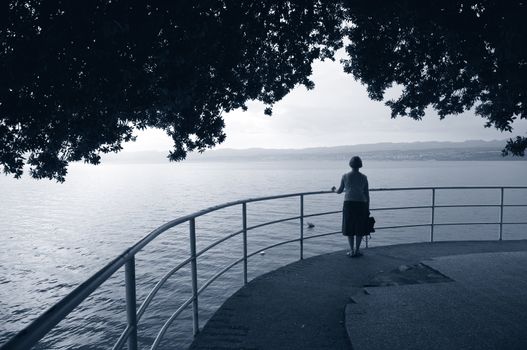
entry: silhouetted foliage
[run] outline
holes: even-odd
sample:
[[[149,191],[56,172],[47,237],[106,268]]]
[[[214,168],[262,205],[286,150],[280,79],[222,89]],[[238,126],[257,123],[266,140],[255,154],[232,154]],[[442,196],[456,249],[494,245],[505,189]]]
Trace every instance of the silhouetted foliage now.
[[[476,113],[487,119],[489,125],[509,132],[515,118],[526,118],[526,37],[525,6],[522,2],[494,1],[470,1],[448,2],[426,0],[382,1],[281,1],[209,0],[205,1],[117,0],[70,1],[60,0],[11,0],[0,4],[0,161],[6,173],[20,177],[27,163],[32,177],[64,180],[69,162],[81,160],[96,165],[100,160],[100,153],[119,152],[123,143],[133,139],[133,130],[151,127],[163,129],[173,138],[174,148],[169,154],[170,160],[182,160],[190,150],[202,151],[224,140],[222,112],[244,107],[247,101],[257,99],[268,105],[264,114],[272,114],[271,106],[299,83],[311,88],[311,63],[317,59],[331,58],[347,35],[351,41],[346,47],[349,57],[343,67],[367,86],[371,98],[382,100],[386,89],[396,83],[404,88],[398,100],[388,102],[394,116],[422,117],[427,106],[437,109],[441,117],[475,107]],[[526,147],[526,138],[510,139],[504,153],[522,154]]]
[[[403,90],[399,98],[386,102],[392,111],[392,117],[403,116],[420,119],[424,116],[426,107],[431,106],[438,111],[440,118],[475,108],[475,113],[486,119],[486,127],[494,127],[502,131],[511,131],[514,119],[527,117],[527,14],[525,2],[507,0],[457,1],[408,0],[398,1],[351,1],[346,2],[349,25],[346,33],[351,43],[345,47],[350,59],[344,61],[345,70],[367,85],[370,98],[381,101],[386,90],[394,85],[402,86]],[[503,154],[523,155],[527,144],[525,136],[509,140]]]
[[[174,140],[174,148],[169,155],[170,160],[181,160],[192,150],[201,151],[224,140],[222,112],[245,107],[246,101],[256,99],[270,105],[279,100],[300,83],[311,89],[311,64],[315,59],[332,57],[334,49],[341,46],[340,24],[342,20],[341,6],[330,1],[154,1],[103,0],[95,1],[12,0],[0,6],[0,160],[5,172],[20,177],[24,163],[29,163],[31,176],[38,178],[47,177],[63,181],[68,162],[82,160],[96,165],[100,160],[99,153],[119,151],[123,142],[132,140],[133,129],[151,127],[164,129]]]

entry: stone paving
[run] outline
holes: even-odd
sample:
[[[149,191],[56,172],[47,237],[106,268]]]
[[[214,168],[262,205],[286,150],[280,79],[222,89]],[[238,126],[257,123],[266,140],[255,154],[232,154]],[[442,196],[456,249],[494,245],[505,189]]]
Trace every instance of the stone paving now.
[[[527,240],[515,241],[487,241],[420,243],[371,248],[364,251],[364,257],[350,258],[342,251],[315,257],[296,262],[257,278],[231,296],[207,323],[191,345],[190,349],[425,349],[527,349]]]
[[[366,288],[363,293],[354,298],[356,303],[348,305],[346,311],[346,326],[353,342],[354,349],[488,349],[527,349],[527,252],[515,252],[485,253],[438,257],[423,263],[448,277],[449,281],[437,283],[397,284]]]

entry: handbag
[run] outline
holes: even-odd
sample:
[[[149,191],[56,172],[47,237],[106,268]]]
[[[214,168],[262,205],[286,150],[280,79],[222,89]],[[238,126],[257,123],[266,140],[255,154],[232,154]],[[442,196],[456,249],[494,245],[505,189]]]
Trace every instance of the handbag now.
[[[375,231],[374,227],[375,223],[376,222],[374,217],[370,216],[368,219],[368,233],[370,234]]]

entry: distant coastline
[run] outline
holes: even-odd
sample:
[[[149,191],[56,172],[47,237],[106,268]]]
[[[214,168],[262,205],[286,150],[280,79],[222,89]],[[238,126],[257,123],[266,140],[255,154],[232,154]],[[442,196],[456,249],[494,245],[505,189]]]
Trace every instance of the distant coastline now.
[[[400,143],[382,143],[296,149],[267,149],[261,148],[208,150],[202,154],[196,153],[189,154],[186,162],[217,161],[281,161],[304,160],[339,160],[348,159],[351,154],[358,154],[370,160],[415,160],[459,161],[484,160],[507,161],[526,161],[526,157],[502,157],[501,152],[507,140],[496,140],[490,141],[472,140],[461,142],[422,142]],[[118,154],[111,154],[103,156],[103,162],[114,163],[167,163],[167,152],[157,151],[123,152]]]

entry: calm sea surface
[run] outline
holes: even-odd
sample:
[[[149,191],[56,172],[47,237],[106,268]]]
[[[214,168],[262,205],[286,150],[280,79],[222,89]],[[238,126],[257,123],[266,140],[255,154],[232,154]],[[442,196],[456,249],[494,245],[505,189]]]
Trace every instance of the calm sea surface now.
[[[0,176],[0,345],[132,244],[163,223],[206,207],[238,199],[288,193],[325,190],[338,185],[342,174],[348,170],[346,162],[326,161],[297,161],[291,162],[144,164],[107,164],[100,166],[72,165],[65,184],[27,179],[17,180]],[[527,186],[527,161],[478,162],[443,162],[435,161],[377,162],[365,160],[364,174],[368,175],[371,188],[437,186]],[[40,343],[40,349],[109,349],[125,327],[124,274],[121,269]],[[161,276],[188,256],[188,224],[167,231],[136,257],[138,305]],[[166,283],[147,310],[139,325],[140,344],[148,348],[162,324],[190,294],[190,270],[184,267]],[[237,206],[219,211],[197,219],[197,245],[200,250],[215,240],[241,228],[241,208]],[[235,268],[212,284],[200,297],[200,321],[202,326],[221,303],[242,285],[241,268]],[[241,256],[241,237],[236,236],[198,258],[198,276],[201,284],[225,266]],[[251,230],[248,236],[249,252],[258,251],[271,244],[299,237],[299,224],[297,220]],[[248,204],[248,225],[299,215],[298,198]],[[257,254],[249,260],[249,279],[298,259],[298,242]],[[372,196],[372,208],[430,205],[431,191],[375,192]],[[436,222],[495,222],[499,220],[499,208],[443,208],[436,211]],[[496,239],[499,231],[498,225],[438,226],[435,231],[436,240],[469,239]],[[439,191],[436,196],[436,204],[500,204],[500,194],[497,190]],[[429,227],[379,230],[370,242],[370,246],[429,240]],[[430,223],[430,210],[418,209],[405,211],[374,211],[378,226]],[[190,312],[185,312],[172,324],[161,347],[173,348],[174,343],[187,344],[191,337]],[[339,235],[305,241],[305,257],[346,248],[346,241]],[[341,209],[342,197],[330,194],[305,198],[305,214]],[[305,230],[306,236],[340,230],[340,215],[308,218],[315,228]],[[527,222],[527,208],[505,207],[504,218],[506,222]],[[527,225],[504,225],[504,239],[527,238]],[[527,204],[527,190],[506,190],[505,204]]]

